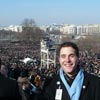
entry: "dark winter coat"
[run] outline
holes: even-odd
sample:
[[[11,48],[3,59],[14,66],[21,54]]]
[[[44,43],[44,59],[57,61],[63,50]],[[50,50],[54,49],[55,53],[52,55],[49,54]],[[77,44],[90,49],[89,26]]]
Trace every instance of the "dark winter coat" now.
[[[83,85],[81,93],[80,98],[79,100],[100,100],[100,78],[91,74],[90,74],[86,72],[84,72],[84,78]],[[61,88],[63,92],[62,93],[62,99],[60,100],[71,100],[69,95],[64,85],[61,80],[59,75],[57,75],[47,87],[45,91],[42,96],[43,96],[43,100],[55,100],[56,90],[57,88],[58,90],[59,85],[57,85],[57,81],[60,81]]]
[[[18,86],[17,81],[10,79],[6,78],[0,74],[0,100],[22,100],[22,97],[19,91],[19,87]]]

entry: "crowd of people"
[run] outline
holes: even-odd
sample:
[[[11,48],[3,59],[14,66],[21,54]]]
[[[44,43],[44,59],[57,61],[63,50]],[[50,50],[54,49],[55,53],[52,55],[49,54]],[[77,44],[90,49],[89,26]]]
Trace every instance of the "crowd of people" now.
[[[47,86],[56,74],[58,73],[60,66],[59,62],[58,61],[56,67],[54,67],[51,65],[49,69],[47,69],[43,67],[40,66],[40,50],[39,46],[32,46],[35,44],[29,43],[27,44],[23,42],[19,43],[4,42],[0,42],[0,57],[2,62],[1,65],[1,74],[4,75],[4,76],[17,81],[19,85],[22,89],[24,92],[24,96],[25,100],[41,100],[39,95],[41,95],[41,92],[45,91],[46,86]],[[93,74],[99,77],[100,75],[100,52],[94,53],[93,51],[89,51],[85,50],[79,52],[80,56],[79,58],[80,62],[79,63],[84,69],[86,71],[89,73]],[[30,58],[34,59],[35,62],[24,63],[20,61],[23,59],[27,57],[31,57]]]

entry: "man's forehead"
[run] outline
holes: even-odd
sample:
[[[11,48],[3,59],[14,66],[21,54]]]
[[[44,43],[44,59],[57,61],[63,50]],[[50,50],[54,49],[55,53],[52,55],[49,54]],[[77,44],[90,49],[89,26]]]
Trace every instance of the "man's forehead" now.
[[[64,52],[73,51],[74,53],[75,49],[71,47],[64,47],[62,48],[61,48],[60,52],[63,52],[66,51]]]

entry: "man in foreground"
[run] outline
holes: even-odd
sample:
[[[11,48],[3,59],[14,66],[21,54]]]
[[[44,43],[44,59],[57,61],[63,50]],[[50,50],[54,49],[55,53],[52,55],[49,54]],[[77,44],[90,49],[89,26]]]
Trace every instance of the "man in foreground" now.
[[[75,43],[71,42],[65,42],[60,45],[58,50],[59,60],[61,66],[59,72],[59,73],[50,83],[46,88],[44,93],[43,94],[43,100],[99,100],[100,98],[100,78],[96,76],[92,75],[88,73],[83,70],[81,65],[79,65],[79,49]]]

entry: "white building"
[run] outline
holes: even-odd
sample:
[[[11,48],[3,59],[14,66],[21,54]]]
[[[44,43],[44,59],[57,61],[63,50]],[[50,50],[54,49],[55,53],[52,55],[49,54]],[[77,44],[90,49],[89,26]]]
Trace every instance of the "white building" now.
[[[100,25],[89,24],[87,25],[83,25],[77,26],[77,35],[93,35],[100,34]]]
[[[2,28],[2,30],[11,31],[18,32],[22,32],[22,26],[18,25],[10,25],[10,26]]]

